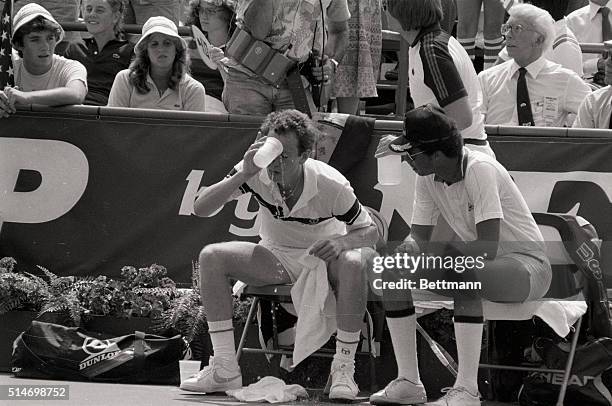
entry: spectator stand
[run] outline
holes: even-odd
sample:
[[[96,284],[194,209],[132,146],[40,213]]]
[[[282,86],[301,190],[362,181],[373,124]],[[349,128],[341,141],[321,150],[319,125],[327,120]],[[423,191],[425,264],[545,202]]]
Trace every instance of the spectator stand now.
[[[408,50],[409,46],[405,40],[403,40],[399,33],[387,30],[383,30],[383,51],[395,51],[399,53],[398,72],[398,81],[379,80],[377,87],[378,90],[384,92],[392,91],[395,93],[394,98],[394,103],[374,107],[365,113],[374,117],[395,120],[401,120],[405,112],[413,107],[410,103],[408,79]],[[581,43],[580,46],[583,53],[596,53],[603,54],[605,50],[603,43]],[[60,22],[65,31],[87,31],[84,23],[64,22]],[[141,33],[142,26],[137,24],[127,24],[122,27],[126,33],[139,34]],[[191,37],[191,30],[187,27],[178,27],[180,36]]]

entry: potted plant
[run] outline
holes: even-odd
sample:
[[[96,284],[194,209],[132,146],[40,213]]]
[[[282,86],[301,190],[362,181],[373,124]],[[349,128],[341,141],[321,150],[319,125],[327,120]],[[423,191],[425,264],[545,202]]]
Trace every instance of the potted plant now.
[[[17,263],[12,257],[0,258],[0,371],[6,372],[10,370],[12,343],[22,331],[26,329],[40,311],[48,296],[48,284],[42,279],[34,275],[17,269]]]
[[[0,334],[5,339],[0,338],[0,368],[9,369],[12,343],[21,331],[26,329],[34,318],[70,326],[80,326],[89,331],[102,332],[118,336],[140,331],[155,333],[170,336],[180,333],[191,346],[191,358],[202,360],[205,366],[212,352],[204,308],[201,304],[198,283],[200,274],[196,263],[192,270],[193,289],[177,289],[175,283],[168,277],[166,268],[156,264],[140,268],[126,266],[121,269],[121,279],[112,279],[105,276],[89,276],[85,277],[59,276],[39,265],[40,276],[17,271],[17,262],[11,258],[2,258],[0,262],[0,326],[11,326],[8,334]],[[234,298],[234,322],[239,340],[251,303]],[[2,319],[10,316],[11,320]]]
[[[130,334],[137,330],[148,332],[154,319],[160,317],[162,313],[170,307],[170,303],[177,295],[177,290],[174,281],[166,276],[167,272],[166,268],[160,265],[154,264],[148,267],[136,268],[132,266],[124,266],[121,271],[121,279],[115,280],[102,276],[78,281],[71,288],[83,309],[83,324],[86,330],[103,332],[116,335]]]
[[[0,260],[0,315],[17,310],[37,312],[41,310],[43,304],[48,296],[48,284],[42,279],[30,273],[24,272],[19,272],[16,268],[17,263],[13,258],[5,257]]]
[[[119,336],[132,333],[137,330],[148,331],[154,318],[158,317],[170,307],[170,302],[178,295],[175,283],[166,276],[167,270],[162,266],[156,264],[138,269],[128,265],[121,270],[121,279],[116,280],[101,276],[76,277],[72,276],[58,276],[44,267],[38,266],[40,276],[18,270],[17,262],[12,258],[0,258],[0,326],[4,326],[0,333],[0,368],[7,370],[10,363],[10,353],[14,339],[35,319],[71,326],[80,326],[87,330],[101,332]]]
[[[186,358],[203,361],[203,365],[207,365],[209,356],[212,355],[212,347],[208,333],[208,328],[205,309],[202,305],[199,286],[199,264],[195,261],[192,265],[192,288],[180,290],[177,296],[171,301],[168,309],[162,313],[160,317],[155,319],[152,331],[166,335],[181,334],[189,345],[190,349]],[[244,300],[234,297],[233,302],[233,319],[235,330],[236,344],[240,338],[252,300]]]

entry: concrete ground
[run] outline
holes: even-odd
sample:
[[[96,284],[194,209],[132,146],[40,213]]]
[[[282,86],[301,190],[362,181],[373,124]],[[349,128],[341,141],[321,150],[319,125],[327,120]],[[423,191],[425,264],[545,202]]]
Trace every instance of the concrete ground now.
[[[16,378],[9,373],[0,374],[0,388],[5,385],[69,385],[69,399],[52,401],[46,400],[30,400],[14,401],[0,400],[0,405],[5,406],[47,406],[51,405],[66,406],[135,406],[202,405],[230,406],[247,404],[226,396],[201,395],[183,391],[176,387],[170,386],[116,384],[41,380]],[[312,390],[310,400],[297,401],[287,404],[296,405],[335,405],[322,396],[321,391]],[[368,393],[364,393],[362,398],[351,404],[368,404]],[[512,404],[495,402],[483,402],[482,406],[503,406]],[[259,403],[247,403],[252,406]]]

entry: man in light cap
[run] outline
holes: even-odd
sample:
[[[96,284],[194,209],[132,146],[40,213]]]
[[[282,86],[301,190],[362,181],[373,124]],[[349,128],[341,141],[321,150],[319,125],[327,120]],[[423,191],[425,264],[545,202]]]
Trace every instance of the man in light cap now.
[[[39,104],[52,106],[82,103],[87,93],[87,72],[85,67],[77,61],[69,60],[54,54],[57,43],[61,41],[64,35],[63,29],[46,9],[39,5],[32,3],[24,6],[15,15],[13,21],[12,44],[18,52],[20,59],[13,61],[14,71],[15,87],[6,87],[0,94],[0,117],[6,117],[16,111],[15,104]]]
[[[418,173],[410,234],[397,252],[421,260],[413,269],[386,268],[383,273],[384,282],[411,281],[417,289],[431,290],[454,300],[454,325],[458,354],[458,374],[454,386],[440,399],[427,405],[448,406],[467,406],[480,405],[477,378],[483,326],[483,299],[500,302],[521,302],[542,297],[548,290],[551,278],[550,264],[545,254],[543,238],[519,190],[504,167],[493,158],[484,153],[466,149],[454,121],[448,118],[440,108],[426,104],[407,113],[404,124],[405,133],[402,137],[388,136],[382,139],[376,152],[377,157],[399,153]],[[383,289],[384,306],[398,367],[398,378],[370,398],[371,404],[418,404],[426,402],[426,393],[419,376],[416,349],[416,317],[409,283],[407,289]],[[461,241],[434,245],[431,241],[432,230],[440,218],[446,220]]]

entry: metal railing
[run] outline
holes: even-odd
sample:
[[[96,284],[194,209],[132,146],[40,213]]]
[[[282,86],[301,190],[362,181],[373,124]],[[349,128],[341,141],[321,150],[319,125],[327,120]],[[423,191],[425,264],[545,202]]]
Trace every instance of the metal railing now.
[[[31,112],[65,116],[84,115],[97,119],[103,119],[111,117],[116,117],[161,120],[175,120],[192,123],[212,121],[258,125],[263,121],[264,116],[251,116],[234,114],[161,110],[133,108],[125,108],[98,106],[76,105],[53,107],[38,105],[18,106],[18,113],[27,114]],[[514,136],[563,137],[601,138],[612,138],[612,130],[606,129],[585,129],[557,127],[535,127],[487,125],[485,127],[488,136]],[[374,129],[378,132],[401,132],[403,128],[403,122],[395,120],[376,119]]]
[[[398,79],[396,83],[388,83],[378,84],[377,88],[382,90],[390,89],[395,90],[395,113],[396,117],[401,117],[405,114],[408,89],[408,50],[409,46],[397,31],[382,30],[383,45],[382,48],[386,51],[395,51],[399,52]],[[583,53],[602,53],[605,51],[603,43],[581,43],[580,46]],[[85,23],[79,22],[60,22],[65,31],[79,31],[83,32],[87,31]],[[140,34],[142,29],[142,25],[132,24],[127,24],[123,26],[123,31],[129,34]],[[191,29],[188,27],[178,27],[179,35],[184,36],[191,36]]]

